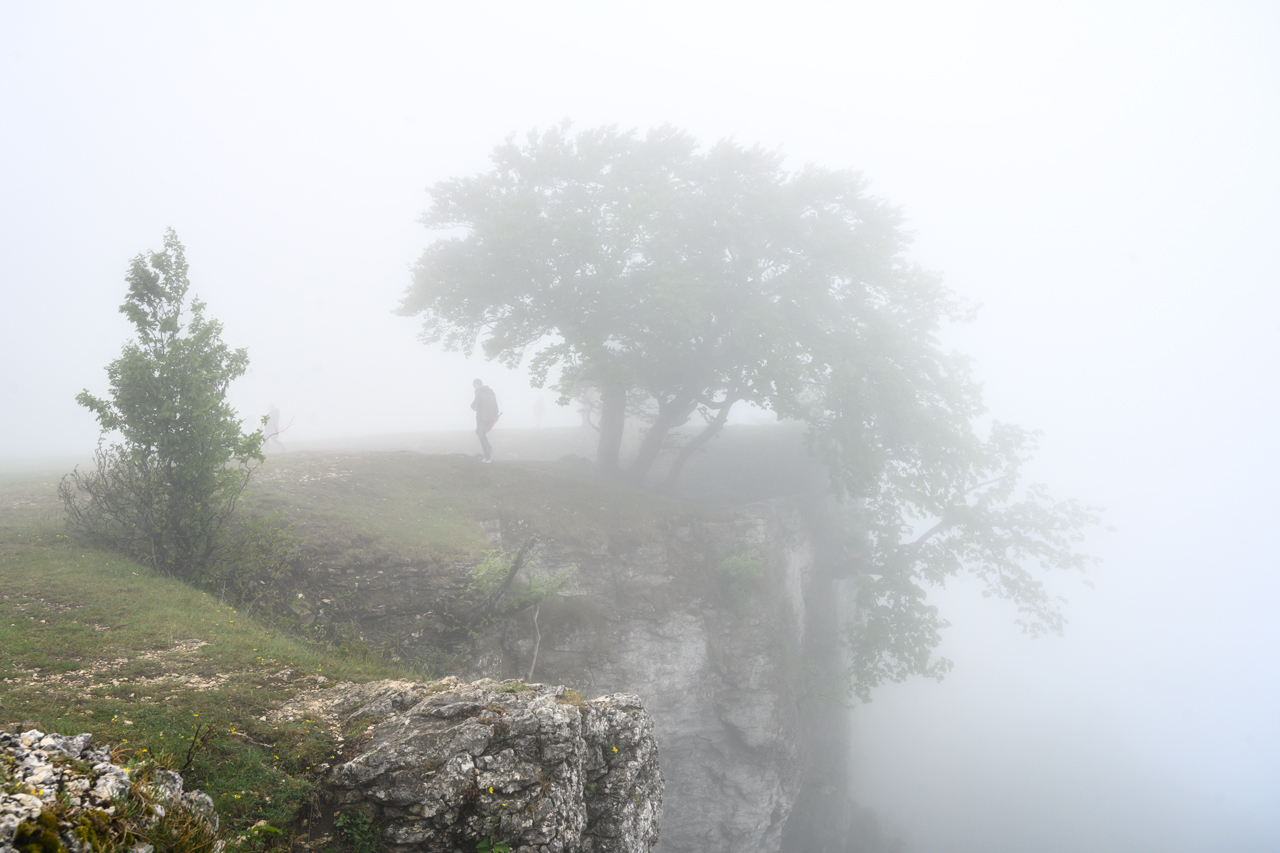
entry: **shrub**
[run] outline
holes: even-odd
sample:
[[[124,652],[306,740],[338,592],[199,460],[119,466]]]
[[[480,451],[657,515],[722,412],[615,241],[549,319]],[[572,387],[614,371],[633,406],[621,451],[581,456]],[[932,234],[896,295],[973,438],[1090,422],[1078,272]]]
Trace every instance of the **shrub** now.
[[[762,561],[756,557],[744,555],[736,555],[721,560],[716,566],[715,572],[718,583],[728,602],[736,608],[741,607],[756,590],[764,576],[764,567]]]
[[[126,553],[166,574],[202,580],[213,560],[219,538],[256,463],[263,461],[261,430],[245,434],[235,412],[226,401],[227,385],[246,371],[249,357],[244,349],[231,350],[221,339],[222,324],[204,316],[205,304],[194,298],[184,326],[183,311],[189,285],[183,247],[171,228],[166,232],[164,251],[134,258],[127,276],[128,294],[120,309],[135,326],[137,336],[107,368],[111,391],[106,400],[82,390],[76,400],[96,415],[103,433],[92,470],[66,475],[59,488],[70,528]],[[119,442],[103,446],[108,435],[119,435]]]

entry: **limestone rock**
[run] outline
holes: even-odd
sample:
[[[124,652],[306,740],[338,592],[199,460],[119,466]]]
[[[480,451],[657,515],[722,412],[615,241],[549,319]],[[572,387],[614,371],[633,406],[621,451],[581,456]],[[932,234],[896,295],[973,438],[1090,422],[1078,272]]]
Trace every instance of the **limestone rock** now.
[[[86,733],[73,737],[33,729],[20,733],[0,732],[0,839],[0,853],[14,853],[15,836],[22,824],[33,824],[45,813],[58,812],[64,821],[56,826],[60,843],[70,851],[87,850],[87,845],[76,837],[66,820],[88,811],[111,816],[120,797],[133,796],[135,789],[128,770],[112,763],[107,747],[92,747],[92,735]],[[216,832],[218,821],[211,798],[199,791],[184,791],[182,776],[171,771],[157,770],[138,789],[155,816],[162,816],[166,808],[178,807],[203,816],[211,831]]]
[[[642,694],[662,752],[667,801],[658,853],[779,853],[783,826],[794,808],[807,760],[799,699],[811,690],[799,652],[811,628],[806,603],[816,570],[811,511],[800,501],[774,501],[727,509],[721,518],[692,519],[666,527],[660,538],[611,539],[595,552],[580,544],[546,540],[526,571],[551,576],[570,570],[570,584],[540,605],[538,628],[541,640],[535,675],[542,680],[581,686],[589,694],[624,691]],[[475,645],[476,675],[497,676],[529,670],[536,631],[524,615],[488,629]],[[483,671],[485,642],[498,646],[497,665]],[[732,575],[733,557],[756,571]],[[510,551],[523,530],[504,537],[503,547]]]
[[[663,790],[652,721],[636,695],[616,694],[587,702],[566,689],[486,679],[469,684],[451,678],[432,683],[393,681],[338,685],[304,694],[273,714],[272,720],[323,719],[336,730],[350,732],[366,719],[370,725],[358,735],[356,753],[330,771],[328,786],[344,811],[364,814],[382,829],[382,839],[391,851],[474,851],[481,840],[505,843],[516,853],[647,853],[657,842]]]
[[[856,579],[835,577],[839,551],[826,538],[830,509],[822,484],[802,494],[745,505],[674,509],[660,520],[629,523],[625,516],[605,527],[568,532],[537,527],[537,520],[510,515],[486,521],[485,533],[494,547],[512,554],[534,533],[539,539],[521,571],[521,581],[564,580],[554,595],[459,637],[457,599],[467,587],[469,566],[459,565],[452,579],[441,579],[426,566],[404,561],[335,570],[327,566],[312,569],[310,585],[341,597],[369,646],[392,645],[409,659],[427,661],[443,647],[464,664],[463,678],[523,678],[573,686],[589,697],[624,692],[642,695],[662,751],[666,804],[658,853],[780,853],[784,830],[806,785],[825,790],[847,786],[848,710],[819,696],[838,696],[845,668],[840,630],[853,616],[840,610],[853,601]],[[824,819],[840,827],[837,811],[805,816],[807,826]]]

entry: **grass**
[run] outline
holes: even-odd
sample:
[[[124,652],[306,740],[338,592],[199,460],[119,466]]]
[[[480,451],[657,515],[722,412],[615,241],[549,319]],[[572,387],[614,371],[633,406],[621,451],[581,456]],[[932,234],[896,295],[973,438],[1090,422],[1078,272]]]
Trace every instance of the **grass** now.
[[[211,795],[229,831],[260,840],[264,833],[249,831],[259,820],[282,830],[286,839],[296,817],[310,802],[321,765],[340,760],[329,732],[313,722],[271,727],[258,718],[300,689],[286,680],[315,673],[338,681],[407,676],[404,670],[370,655],[340,655],[309,646],[242,616],[212,596],[111,553],[77,543],[59,532],[53,516],[56,500],[40,484],[0,482],[0,724],[72,734],[90,731],[98,742],[111,744],[122,761],[154,759],[183,772],[189,784]]]
[[[596,474],[593,470],[569,464],[529,462],[484,465],[472,457],[372,452],[338,454],[296,453],[272,455],[256,475],[246,496],[246,504],[258,512],[276,512],[293,525],[304,547],[339,566],[369,565],[388,559],[443,565],[477,558],[492,547],[484,533],[483,523],[501,518],[516,519],[530,530],[554,530],[562,541],[602,543],[621,530],[638,536],[660,524],[676,507],[687,513],[686,505],[634,489]]]
[[[154,573],[133,561],[68,538],[60,527],[55,474],[28,473],[0,475],[0,725],[74,734],[87,731],[127,761],[153,760],[182,771],[188,785],[208,792],[241,851],[254,851],[276,840],[286,844],[315,801],[316,781],[326,765],[343,760],[331,732],[310,721],[279,726],[262,722],[268,711],[297,693],[300,675],[353,681],[412,677],[411,672],[354,643],[344,651],[310,645],[240,613],[211,594]],[[391,453],[293,453],[271,457],[254,478],[243,503],[250,515],[276,514],[292,528],[305,558],[340,566],[375,566],[392,558],[436,568],[444,575],[474,563],[492,548],[483,525],[497,519],[533,532],[551,531],[559,541],[604,544],[614,537],[644,537],[686,506],[629,488],[567,463],[482,464],[468,457]],[[276,837],[262,831],[262,821],[283,831]]]

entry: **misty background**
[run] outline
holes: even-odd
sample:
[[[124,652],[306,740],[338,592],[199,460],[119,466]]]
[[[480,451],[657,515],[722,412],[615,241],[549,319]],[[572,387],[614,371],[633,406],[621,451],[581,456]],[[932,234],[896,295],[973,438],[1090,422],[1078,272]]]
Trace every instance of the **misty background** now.
[[[159,247],[170,224],[186,245],[193,286],[231,345],[248,347],[251,372],[231,388],[234,405],[250,421],[279,405],[286,443],[472,427],[470,380],[482,376],[503,401],[502,428],[533,427],[535,399],[546,400],[545,426],[579,423],[520,375],[419,344],[416,321],[391,315],[430,236],[416,221],[436,180],[488,170],[488,154],[503,138],[572,118],[576,127],[677,125],[709,143],[723,137],[785,149],[791,163],[863,170],[875,193],[903,207],[916,236],[912,257],[982,308],[975,323],[948,330],[948,342],[973,356],[992,416],[1045,431],[1034,473],[1057,493],[1107,507],[1108,524],[1087,545],[1104,559],[1089,588],[1068,577],[1054,584],[1070,600],[1067,636],[1030,641],[1017,634],[1012,612],[961,581],[934,596],[954,622],[940,651],[957,662],[948,680],[888,686],[856,713],[856,794],[918,851],[1280,850],[1280,646],[1276,434],[1280,364],[1280,5],[1263,2],[1167,2],[673,4],[0,3],[0,457],[13,464],[89,455],[98,435],[92,416],[73,402],[78,390],[106,391],[105,367],[132,331],[118,310],[130,257]]]

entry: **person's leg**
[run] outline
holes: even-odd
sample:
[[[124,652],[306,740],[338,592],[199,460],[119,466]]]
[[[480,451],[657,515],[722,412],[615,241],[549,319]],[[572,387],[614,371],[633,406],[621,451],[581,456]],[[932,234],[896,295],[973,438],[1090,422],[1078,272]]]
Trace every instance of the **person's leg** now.
[[[483,423],[477,425],[476,433],[480,441],[484,457],[488,461],[491,457],[492,449],[486,435],[486,427]]]

